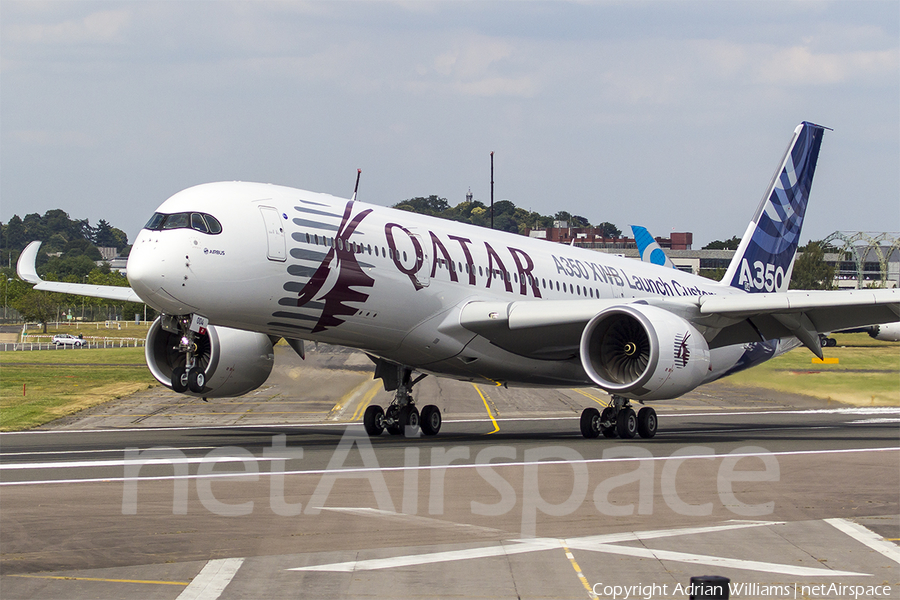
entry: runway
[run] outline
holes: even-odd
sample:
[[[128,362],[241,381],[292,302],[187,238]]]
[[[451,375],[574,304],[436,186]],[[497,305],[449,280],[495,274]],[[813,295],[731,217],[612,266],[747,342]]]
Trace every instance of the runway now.
[[[436,402],[446,414],[442,432],[434,438],[364,437],[357,422],[364,404],[386,401],[358,354],[323,351],[308,364],[283,363],[260,393],[229,401],[190,401],[156,390],[97,408],[41,431],[0,435],[0,594],[4,598],[394,598],[398,597],[499,598],[686,598],[690,576],[714,574],[729,577],[737,587],[731,597],[900,597],[900,409],[847,407],[716,384],[675,402],[656,404],[661,430],[653,440],[585,440],[578,432],[578,412],[604,396],[591,390],[520,390],[427,378],[416,390],[418,401]]]

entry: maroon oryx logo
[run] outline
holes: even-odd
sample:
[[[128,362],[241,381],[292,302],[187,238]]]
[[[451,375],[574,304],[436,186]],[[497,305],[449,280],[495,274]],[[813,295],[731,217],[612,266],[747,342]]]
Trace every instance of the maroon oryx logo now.
[[[325,258],[306,285],[300,290],[297,305],[302,306],[316,298],[325,284],[331,269],[331,264],[336,258],[337,279],[329,290],[317,298],[325,302],[321,316],[311,332],[315,333],[344,323],[343,316],[348,316],[356,313],[357,309],[348,306],[347,302],[365,302],[370,294],[350,288],[359,287],[372,287],[375,281],[361,269],[356,256],[361,246],[350,242],[350,238],[362,221],[373,209],[366,209],[350,219],[353,203],[351,200],[346,206],[342,220],[332,246]]]
[[[674,357],[676,366],[682,368],[686,366],[689,361],[690,355],[690,351],[687,343],[690,336],[690,332],[685,334],[675,336]]]

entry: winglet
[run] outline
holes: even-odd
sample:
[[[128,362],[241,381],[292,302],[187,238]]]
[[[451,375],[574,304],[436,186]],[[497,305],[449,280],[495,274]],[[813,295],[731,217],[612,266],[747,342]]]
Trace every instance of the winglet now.
[[[38,251],[43,241],[32,241],[22,252],[17,262],[17,273],[20,278],[29,283],[38,284],[43,281],[36,272],[36,260]]]
[[[36,290],[101,298],[121,301],[142,303],[143,301],[130,287],[45,281],[36,272],[36,258],[42,241],[33,241],[23,250],[17,262],[17,274],[23,280],[34,285]]]
[[[747,229],[723,279],[723,283],[752,293],[785,292],[788,288],[807,204],[825,127],[804,121],[795,130],[791,141]]]

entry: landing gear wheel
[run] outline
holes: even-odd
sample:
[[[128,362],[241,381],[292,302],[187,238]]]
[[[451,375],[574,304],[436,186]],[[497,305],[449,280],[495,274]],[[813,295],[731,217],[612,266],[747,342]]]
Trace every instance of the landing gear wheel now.
[[[645,438],[651,438],[656,435],[658,423],[657,416],[654,409],[650,407],[644,407],[638,412],[637,419],[637,427],[640,437]]]
[[[616,422],[616,432],[621,439],[629,439],[634,438],[637,432],[637,418],[634,411],[630,408],[626,408],[621,410],[620,409]]]
[[[442,422],[442,418],[441,413],[438,407],[434,405],[426,405],[422,410],[420,416],[420,424],[423,435],[432,436],[437,434],[440,430]]]
[[[374,437],[381,435],[385,428],[385,416],[384,411],[380,406],[374,405],[370,405],[365,409],[363,420],[365,431],[369,436]]]
[[[184,393],[188,388],[188,373],[185,367],[178,367],[173,370],[171,384],[174,391],[178,393]]]
[[[202,393],[205,386],[205,373],[199,369],[195,368],[188,372],[187,382],[187,386],[190,391],[196,393]]]
[[[386,429],[390,435],[399,435],[404,433],[404,427],[400,420],[400,407],[396,405],[390,405],[385,412]]]
[[[617,436],[616,426],[615,409],[611,407],[607,407],[602,412],[600,418],[600,433],[607,438],[612,438]]]
[[[401,433],[406,437],[416,437],[419,431],[419,413],[415,406],[411,405],[407,405],[400,409],[400,415]]]
[[[583,437],[590,439],[599,437],[601,432],[601,414],[596,408],[590,407],[584,409],[580,418],[580,427]]]

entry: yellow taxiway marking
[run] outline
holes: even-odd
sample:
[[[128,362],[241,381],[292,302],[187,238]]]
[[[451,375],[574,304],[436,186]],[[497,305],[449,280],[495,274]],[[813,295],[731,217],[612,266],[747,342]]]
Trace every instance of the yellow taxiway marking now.
[[[833,357],[828,357],[821,359],[815,357],[811,359],[811,364],[839,364],[839,358]]]
[[[499,430],[499,426],[488,404],[489,400],[486,396],[475,383],[471,383],[483,401],[485,407],[488,415],[492,422],[494,426],[494,430],[485,434],[488,435],[495,433]]]
[[[363,397],[353,415],[350,421],[356,421],[362,418],[366,409],[380,389],[379,385],[374,385]],[[371,380],[372,382],[376,382],[378,380]]]
[[[597,600],[597,596],[594,592],[589,582],[583,574],[582,570],[578,564],[569,548],[564,545],[562,547],[565,552],[568,559],[591,599]]]
[[[580,394],[593,400],[605,408],[609,403],[609,402],[600,399],[591,394],[588,393],[580,389],[572,388],[572,390]]]
[[[151,580],[110,579],[104,578],[96,578],[69,576],[51,576],[22,574],[14,574],[8,576],[15,577],[36,578],[62,580],[69,580],[92,581],[120,583],[151,584],[188,586],[190,582],[161,581]]]

